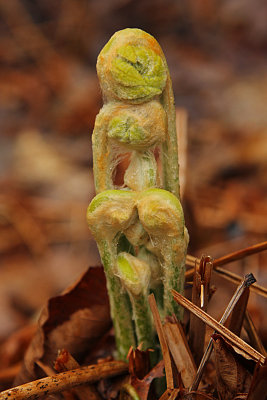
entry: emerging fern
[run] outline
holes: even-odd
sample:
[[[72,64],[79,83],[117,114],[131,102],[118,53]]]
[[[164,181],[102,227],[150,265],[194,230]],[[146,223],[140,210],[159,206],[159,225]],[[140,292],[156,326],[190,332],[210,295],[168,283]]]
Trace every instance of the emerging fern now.
[[[97,195],[88,207],[87,218],[90,229],[97,242],[100,254],[105,270],[117,345],[117,357],[125,360],[130,346],[136,346],[142,343],[144,349],[155,346],[155,335],[147,300],[148,293],[154,292],[163,318],[174,313],[181,320],[183,311],[172,298],[170,290],[174,289],[183,293],[185,259],[188,242],[188,236],[179,197],[178,159],[174,101],[171,82],[165,57],[157,41],[150,35],[138,29],[125,29],[114,34],[98,56],[97,70],[105,104],[96,119],[93,137],[94,178]],[[118,162],[127,154],[129,163],[124,175],[124,184],[120,187],[116,186],[114,176]]]

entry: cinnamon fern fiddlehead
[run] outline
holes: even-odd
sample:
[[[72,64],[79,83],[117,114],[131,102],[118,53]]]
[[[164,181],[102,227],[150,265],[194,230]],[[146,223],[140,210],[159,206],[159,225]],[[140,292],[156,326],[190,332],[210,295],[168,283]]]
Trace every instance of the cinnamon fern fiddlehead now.
[[[97,71],[103,95],[104,105],[97,117],[92,139],[93,143],[94,175],[97,195],[88,207],[87,218],[89,226],[97,242],[100,254],[105,270],[117,345],[118,358],[125,359],[130,346],[142,343],[144,350],[155,345],[155,335],[147,300],[148,293],[154,291],[163,318],[174,313],[178,318],[182,318],[182,311],[172,298],[170,288],[182,292],[184,284],[184,269],[188,238],[179,197],[179,186],[177,140],[174,101],[170,76],[164,55],[157,41],[150,35],[138,29],[125,29],[114,34],[98,56]],[[129,164],[125,172],[123,186],[117,187],[114,177],[117,165],[124,156],[129,157]]]

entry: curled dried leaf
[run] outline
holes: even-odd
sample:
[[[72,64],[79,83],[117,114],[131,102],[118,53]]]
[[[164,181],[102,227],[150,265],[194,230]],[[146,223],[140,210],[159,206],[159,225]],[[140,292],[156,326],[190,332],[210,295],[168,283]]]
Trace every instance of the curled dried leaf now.
[[[111,321],[109,311],[109,303],[106,288],[105,276],[102,267],[88,268],[88,270],[74,286],[61,295],[50,299],[47,306],[42,310],[37,331],[25,355],[24,360],[23,367],[16,379],[16,385],[42,377],[43,373],[37,365],[40,362],[49,368],[53,368],[53,364],[57,356],[58,349],[64,347],[78,359],[84,356],[111,327]]]

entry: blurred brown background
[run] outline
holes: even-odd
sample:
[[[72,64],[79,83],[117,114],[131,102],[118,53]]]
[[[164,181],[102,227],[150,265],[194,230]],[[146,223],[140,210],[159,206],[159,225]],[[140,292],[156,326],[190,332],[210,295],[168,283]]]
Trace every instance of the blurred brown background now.
[[[227,0],[223,1],[205,0],[78,0],[0,0],[0,117],[0,342],[11,333],[36,318],[45,301],[71,284],[88,266],[99,263],[96,246],[87,228],[85,219],[86,207],[94,194],[92,165],[91,136],[95,117],[101,106],[101,96],[95,69],[97,55],[114,31],[128,27],[138,27],[154,35],[161,45],[166,56],[172,77],[177,107],[187,109],[188,117],[186,187],[183,200],[187,224],[191,238],[189,253],[198,257],[204,253],[215,257],[266,240],[266,227],[267,117],[267,3],[263,0]],[[261,285],[267,285],[266,257],[263,253],[232,264],[228,268],[242,275],[252,270]],[[264,314],[265,303],[257,295],[251,296],[249,308],[262,337],[266,342],[267,324]],[[235,286],[224,284],[220,277],[214,282],[219,289],[212,300],[211,312],[218,313],[218,305],[224,305],[233,292]]]

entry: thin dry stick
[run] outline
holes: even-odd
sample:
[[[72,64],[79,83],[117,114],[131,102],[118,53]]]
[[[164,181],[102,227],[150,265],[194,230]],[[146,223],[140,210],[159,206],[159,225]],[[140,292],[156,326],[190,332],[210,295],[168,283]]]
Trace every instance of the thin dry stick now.
[[[218,258],[214,260],[214,266],[216,267],[222,265],[224,265],[233,261],[239,260],[244,258],[250,255],[254,254],[267,250],[267,241],[265,241],[238,251],[234,252],[222,257]]]
[[[186,265],[188,266],[195,267],[196,263],[199,265],[200,263],[200,259],[191,255],[187,254],[186,257]],[[190,278],[189,273],[191,274],[192,269],[191,269],[187,271],[188,278]],[[193,276],[192,274],[191,278]],[[194,270],[193,273],[194,275]]]
[[[196,367],[184,333],[182,327],[180,323],[176,323],[166,322],[163,327],[166,337],[170,351],[177,369],[181,375],[182,382],[186,388],[191,387],[194,377],[196,374]]]
[[[242,278],[238,275],[232,272],[226,270],[220,267],[216,267],[215,266],[214,271],[224,278],[232,282],[232,283],[239,284],[242,280]],[[267,289],[255,283],[253,286],[251,286],[250,290],[257,294],[267,298]]]
[[[249,338],[252,345],[266,357],[267,355],[266,349],[265,348],[260,338],[256,329],[249,313],[247,309],[246,311],[244,321],[244,327],[247,333]]]
[[[235,306],[230,316],[226,322],[225,325],[228,329],[237,335],[240,336],[244,321],[244,319],[247,307],[250,294],[250,289],[247,287],[243,292]]]
[[[148,298],[155,325],[159,339],[163,356],[165,367],[167,386],[168,389],[173,389],[174,387],[174,379],[172,369],[171,358],[166,339],[161,322],[159,313],[157,307],[154,295],[152,293]]]
[[[191,312],[192,312],[205,322],[208,325],[216,331],[220,333],[224,338],[230,342],[232,346],[236,347],[246,354],[255,361],[263,364],[265,361],[265,357],[260,353],[250,346],[240,338],[234,334],[222,325],[221,325],[213,318],[202,310],[176,291],[172,290],[173,295],[175,300],[176,301]]]
[[[231,262],[242,259],[250,255],[258,253],[263,251],[267,249],[267,241],[248,247],[216,259],[213,262],[214,267],[217,267],[221,265],[224,265]],[[194,266],[195,262],[200,263],[200,260],[190,255],[187,255],[186,260],[186,264],[190,266]],[[194,273],[194,269],[192,268],[186,272],[186,277],[188,278],[192,277]]]
[[[219,324],[223,325],[233,310],[241,296],[248,287],[256,281],[252,273],[246,275],[243,281],[238,287],[224,312],[219,322]],[[213,342],[211,338],[208,344],[201,361],[196,374],[194,381],[191,387],[190,391],[194,391],[197,390],[200,381],[204,370],[205,365],[209,358],[213,349]]]
[[[224,264],[240,259],[244,258],[247,256],[261,252],[267,249],[267,241],[265,241],[259,243],[231,253],[216,259],[214,262],[216,265],[220,265]],[[186,260],[187,264],[190,265],[194,265],[194,263],[196,259],[195,257],[191,255],[187,255]]]
[[[101,379],[116,376],[128,372],[128,366],[125,362],[119,361],[113,361],[106,363],[102,363],[98,365],[92,365],[60,373],[56,375],[50,376],[9,389],[0,393],[0,400],[16,400],[37,399],[41,396],[64,391],[83,384],[96,382]]]

